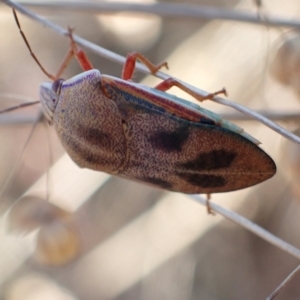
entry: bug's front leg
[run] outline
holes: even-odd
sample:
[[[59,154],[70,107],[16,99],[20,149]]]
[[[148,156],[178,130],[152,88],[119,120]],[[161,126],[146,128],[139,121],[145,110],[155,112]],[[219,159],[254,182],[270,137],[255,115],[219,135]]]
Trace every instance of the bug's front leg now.
[[[70,41],[70,48],[68,52],[63,60],[57,73],[55,77],[59,78],[63,72],[67,67],[71,59],[75,56],[83,70],[86,71],[94,69],[92,64],[82,49],[78,47],[76,43],[73,38],[73,29],[69,27],[68,29]]]
[[[206,201],[207,213],[210,215],[215,215],[215,214],[212,210],[210,204],[211,194],[207,193],[209,194],[206,194],[207,197]]]
[[[69,63],[74,56],[74,52],[72,48],[71,47],[61,63],[59,68],[55,76],[55,80],[56,79],[60,78],[62,74],[67,67]]]
[[[76,43],[73,38],[73,29],[69,27],[68,29],[68,33],[70,40],[70,48],[60,65],[60,66],[55,76],[51,79],[55,80],[61,77],[61,76],[64,71],[68,66],[72,58],[75,56],[83,70],[86,71],[94,69],[91,63],[82,49],[78,47]]]
[[[183,84],[177,80],[173,78],[169,77],[171,78],[166,79],[156,86],[154,87],[157,89],[161,91],[166,91],[170,89],[171,87],[175,86],[184,91],[188,94],[192,96],[196,99],[201,102],[204,100],[211,99],[215,96],[219,94],[224,94],[226,97],[227,93],[224,87],[222,90],[213,93],[207,94],[209,95],[204,96],[198,93],[197,93]]]
[[[168,70],[168,66],[167,62],[164,62],[156,65],[151,62],[144,56],[141,53],[137,52],[132,52],[127,55],[126,60],[123,67],[122,75],[122,79],[126,80],[130,80],[132,78],[135,68],[135,64],[137,59],[138,60],[144,64],[150,71],[153,75],[154,74],[163,67],[166,67]]]

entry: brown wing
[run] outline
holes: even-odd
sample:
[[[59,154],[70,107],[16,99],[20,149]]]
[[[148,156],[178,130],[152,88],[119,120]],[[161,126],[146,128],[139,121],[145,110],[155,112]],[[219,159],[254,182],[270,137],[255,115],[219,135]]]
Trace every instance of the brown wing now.
[[[167,114],[126,104],[119,107],[122,117],[126,121],[127,159],[119,174],[123,177],[149,183],[158,187],[174,191],[186,193],[217,193],[237,190],[257,184],[273,176],[276,171],[276,167],[272,159],[261,149],[242,136],[218,126],[190,122]]]

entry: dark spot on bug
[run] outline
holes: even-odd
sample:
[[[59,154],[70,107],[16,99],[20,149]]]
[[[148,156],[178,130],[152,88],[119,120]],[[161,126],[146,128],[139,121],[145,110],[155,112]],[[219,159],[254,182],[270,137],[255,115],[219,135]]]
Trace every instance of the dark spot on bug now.
[[[80,136],[84,137],[84,140],[88,143],[93,145],[97,145],[102,148],[107,149],[109,149],[111,145],[110,141],[111,139],[110,134],[108,134],[98,129],[92,128],[88,128],[90,129],[85,128],[80,134]]]
[[[200,123],[202,124],[211,125],[215,125],[215,122],[212,120],[205,118],[201,118]]]
[[[163,131],[157,132],[151,135],[149,139],[149,141],[151,144],[153,148],[165,151],[166,152],[180,152],[184,143],[188,140],[189,136],[189,131],[188,126],[182,126],[172,132],[167,131]]]
[[[168,182],[162,179],[151,177],[142,177],[144,178],[139,178],[139,180],[158,186],[164,189],[171,189],[172,187],[171,183]]]
[[[226,184],[226,180],[221,176],[212,175],[204,174],[196,174],[184,173],[178,172],[177,175],[184,180],[194,186],[202,187],[203,188],[212,188],[221,187],[225,185]]]
[[[193,160],[189,161],[185,163],[178,163],[176,167],[186,169],[193,170],[214,170],[222,168],[226,168],[229,167],[236,157],[238,155],[234,152],[230,152],[223,150],[214,150],[209,152],[200,154],[200,155]]]
[[[100,157],[98,157],[86,152],[86,155],[84,157],[85,161],[94,165],[96,165],[102,162],[101,161],[99,158]]]
[[[63,139],[66,143],[68,147],[68,148],[72,149],[72,152],[81,157],[84,157],[84,160],[90,162],[91,162],[92,158],[92,157],[90,153],[86,151],[85,147],[79,142],[78,141],[71,138],[68,137],[70,136],[63,134],[62,135]],[[72,155],[71,156],[72,158]]]

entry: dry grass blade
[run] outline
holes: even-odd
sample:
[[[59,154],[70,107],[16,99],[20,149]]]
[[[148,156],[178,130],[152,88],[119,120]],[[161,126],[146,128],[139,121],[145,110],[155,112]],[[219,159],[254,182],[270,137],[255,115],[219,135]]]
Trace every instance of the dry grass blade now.
[[[296,275],[300,270],[300,266],[299,266],[293,270],[285,279],[274,291],[271,295],[266,298],[266,300],[272,300],[276,298],[276,297],[280,292],[283,288],[285,288],[289,281],[291,281],[292,278],[296,276]]]
[[[141,13],[146,14],[153,14],[168,17],[201,19],[226,20],[230,20],[240,22],[257,24],[280,27],[291,27],[300,28],[300,22],[296,19],[292,20],[282,17],[274,17],[262,18],[255,13],[251,13],[215,7],[211,6],[171,3],[145,3],[141,4],[132,2],[112,2],[104,1],[100,2],[84,1],[68,1],[66,4],[59,1],[46,1],[40,2],[22,1],[22,5],[35,9],[45,9],[49,12],[54,11],[61,10],[85,13],[99,14],[117,12],[124,12],[124,11]]]

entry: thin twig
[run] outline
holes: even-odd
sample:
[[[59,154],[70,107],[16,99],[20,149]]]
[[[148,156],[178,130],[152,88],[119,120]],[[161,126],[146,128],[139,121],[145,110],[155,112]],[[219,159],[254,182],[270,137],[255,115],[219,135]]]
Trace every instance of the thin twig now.
[[[59,11],[74,12],[98,14],[108,13],[125,12],[123,11],[138,13],[161,15],[159,16],[178,18],[184,18],[185,21],[190,19],[227,20],[250,23],[254,24],[281,27],[291,27],[300,28],[300,22],[296,19],[293,20],[282,17],[273,17],[261,18],[256,12],[251,13],[223,8],[218,8],[210,6],[172,3],[144,3],[116,2],[100,1],[96,2],[88,1],[70,1],[66,2],[58,1],[42,1],[38,2],[28,1],[22,1],[22,5],[35,9],[47,9],[47,13],[52,10],[56,13]]]
[[[267,126],[288,139],[296,143],[300,144],[300,138],[270,120],[259,114],[239,104],[221,98],[216,96],[213,100],[218,103],[232,107],[256,119]],[[9,0],[0,0],[8,5],[13,7],[20,12],[25,15],[64,36],[68,36],[68,31],[57,25],[35,14],[21,5],[13,1]],[[88,41],[76,35],[73,35],[74,40],[80,45],[85,47],[94,52],[106,58],[119,63],[124,64],[126,58],[99,46]],[[210,94],[209,93],[185,83],[180,80],[175,78],[177,80],[205,97]],[[149,70],[143,65],[139,63],[136,64],[136,69],[142,72],[149,74]],[[155,76],[162,79],[168,79],[170,76],[161,72],[157,72]]]
[[[272,121],[256,112],[248,108],[223,98],[215,96],[213,100],[215,102],[234,108],[242,113],[254,118],[271,129],[272,129],[281,135],[292,141],[296,142],[296,143],[300,144],[300,138],[294,134],[290,132],[281,126]]]
[[[226,209],[220,206],[213,202],[209,201],[210,208],[215,212],[219,213],[226,218],[250,231],[277,247],[297,258],[300,259],[300,249],[297,248],[289,244],[284,241],[256,224],[236,213],[232,211]],[[189,195],[192,199],[202,204],[203,205],[207,206],[207,200],[197,195]]]
[[[258,110],[255,112],[271,120],[276,121],[300,121],[300,113],[296,111],[287,111],[283,112],[282,110],[278,111],[272,111],[270,110],[266,111],[262,110]],[[229,120],[242,121],[253,121],[253,117],[250,117],[244,114],[237,112],[230,113],[228,112],[220,112],[219,114],[224,118]]]
[[[286,278],[274,291],[271,295],[266,298],[266,300],[273,300],[286,285],[300,270],[300,265],[292,271]]]

